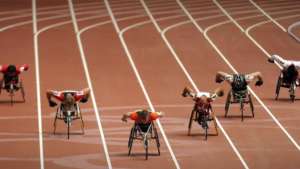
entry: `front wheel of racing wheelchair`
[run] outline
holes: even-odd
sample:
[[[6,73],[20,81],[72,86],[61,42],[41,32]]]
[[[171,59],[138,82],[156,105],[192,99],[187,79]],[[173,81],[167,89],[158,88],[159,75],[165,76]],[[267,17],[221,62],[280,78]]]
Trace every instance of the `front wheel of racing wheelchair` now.
[[[251,114],[252,112],[252,116],[254,119],[254,107],[251,95],[248,91],[249,90],[246,90],[235,92],[232,90],[231,89],[228,93],[225,105],[225,117],[228,117],[228,113],[230,105],[231,104],[239,104],[241,115],[241,121],[243,121],[244,120],[245,104],[250,104]]]
[[[75,109],[73,111],[69,110],[66,110],[63,104],[60,104],[60,105],[57,109],[55,117],[53,127],[54,125],[54,129],[53,134],[56,134],[57,120],[63,120],[67,126],[67,137],[69,140],[70,136],[70,130],[73,119],[74,120],[80,119],[81,123],[81,126],[82,134],[84,134],[84,124],[80,108],[77,102],[76,104],[75,102],[74,107]]]
[[[289,90],[289,95],[292,102],[296,101],[295,100],[295,95],[296,87],[300,86],[298,84],[297,86],[296,80],[291,81],[291,82],[285,79],[284,80],[284,76],[283,73],[280,73],[280,74],[277,81],[275,95],[275,100],[278,100],[279,95],[281,87],[288,88]]]
[[[210,115],[210,112],[212,112],[212,108],[210,104],[209,108],[204,112],[198,111],[197,109],[197,105],[195,104],[190,117],[188,127],[188,136],[190,136],[191,135],[192,123],[194,121],[198,123],[202,128],[204,131],[204,139],[207,140],[208,136],[209,122],[212,121],[214,122],[215,129],[216,131],[216,135],[218,135],[218,132],[217,125],[215,117]]]
[[[156,128],[153,122],[152,122],[148,124],[141,124],[135,123],[133,127],[131,129],[128,142],[128,156],[130,156],[134,140],[139,140],[143,142],[143,144],[145,151],[145,158],[147,161],[149,154],[149,144],[150,140],[155,140],[157,148],[158,154],[156,155],[160,155],[160,145],[158,133]]]

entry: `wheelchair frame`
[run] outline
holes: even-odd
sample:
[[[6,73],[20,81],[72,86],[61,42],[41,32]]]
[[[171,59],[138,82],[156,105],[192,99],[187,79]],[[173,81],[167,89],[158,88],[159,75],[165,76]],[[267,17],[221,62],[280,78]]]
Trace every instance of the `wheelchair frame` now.
[[[280,91],[281,86],[282,87],[287,88],[289,88],[289,93],[291,101],[294,102],[295,100],[295,93],[296,87],[300,86],[296,84],[296,81],[291,82],[290,84],[283,81],[284,77],[282,76],[284,76],[282,72],[281,72],[278,78],[276,86],[275,95],[275,100],[278,100],[279,95]]]
[[[71,113],[73,113],[72,111],[64,110],[63,105],[64,104],[60,104],[60,106],[58,106],[55,117],[53,127],[54,125],[54,129],[53,134],[57,133],[56,132],[57,119],[66,121],[67,127],[67,137],[69,140],[70,136],[70,131],[71,123],[73,120],[80,119],[81,121],[81,126],[82,134],[84,134],[84,124],[80,108],[78,103],[77,101],[74,105],[76,109],[73,116]],[[68,115],[64,115],[65,112]]]
[[[145,152],[145,158],[147,161],[149,153],[148,148],[150,139],[155,139],[157,147],[158,155],[160,155],[160,145],[158,133],[156,128],[154,124],[154,122],[151,122],[148,127],[147,132],[143,132],[138,123],[134,123],[134,125],[131,129],[128,142],[128,156],[132,155],[131,154],[132,147],[134,139],[135,140],[139,140],[143,141]]]
[[[246,91],[243,91],[245,95],[242,96],[235,92],[231,89],[228,93],[225,105],[225,117],[227,117],[230,104],[234,104],[236,103],[240,104],[241,117],[241,121],[245,120],[244,119],[244,104],[250,104],[251,114],[252,112],[252,116],[254,119],[254,109],[253,102],[251,96],[247,88]],[[233,98],[232,96],[233,94]]]
[[[213,121],[214,123],[215,128],[216,132],[216,135],[218,135],[218,132],[216,120],[214,115],[210,115],[210,112],[212,112],[212,108],[211,105],[210,105],[206,113],[207,114],[203,116],[205,117],[201,119],[202,126],[200,126],[204,129],[205,135],[205,140],[207,140],[208,134],[208,121]],[[201,112],[197,111],[197,105],[195,104],[191,113],[190,120],[189,118],[188,131],[188,135],[190,135],[191,134],[192,122],[195,121],[197,122],[199,118]]]
[[[22,80],[20,79],[19,78],[19,82],[15,84],[11,81],[9,85],[9,89],[8,91],[10,98],[10,102],[12,106],[14,102],[15,91],[16,93],[19,89],[20,91],[22,96],[22,102],[23,102],[27,101],[25,99],[25,91]],[[5,87],[5,82],[4,80],[5,79],[1,80],[1,88],[0,93],[1,95],[2,90],[8,90]],[[14,88],[14,84],[15,85],[18,84],[19,86],[19,88],[18,90]]]

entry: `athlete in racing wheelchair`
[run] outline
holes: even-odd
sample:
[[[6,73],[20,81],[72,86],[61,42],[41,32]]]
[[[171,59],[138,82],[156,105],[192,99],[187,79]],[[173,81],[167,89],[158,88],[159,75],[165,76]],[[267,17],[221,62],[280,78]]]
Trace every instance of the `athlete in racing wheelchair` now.
[[[52,96],[53,97],[60,102],[61,102],[58,107],[56,113],[54,121],[54,129],[53,133],[55,134],[56,130],[56,125],[57,119],[62,120],[66,123],[67,127],[67,137],[69,140],[70,134],[70,130],[71,124],[73,120],[80,119],[81,121],[81,126],[82,134],[84,134],[84,124],[81,112],[79,105],[79,102],[83,103],[87,102],[89,97],[90,91],[87,87],[84,90],[78,91],[69,90],[61,91],[48,90],[46,94],[47,94],[47,97],[50,107],[54,107],[58,104],[52,100]]]
[[[131,155],[131,151],[134,139],[135,140],[140,140],[143,142],[145,151],[145,157],[147,161],[149,153],[148,151],[149,141],[151,140],[155,140],[158,152],[158,155],[160,155],[160,145],[158,133],[154,123],[155,120],[163,116],[163,112],[152,112],[148,110],[144,109],[140,109],[142,110],[137,110],[133,112],[129,112],[124,114],[122,117],[122,121],[127,122],[128,117],[129,118],[134,121],[134,125],[131,129],[128,142],[128,146],[129,150],[128,152],[128,156]]]
[[[254,108],[251,96],[249,91],[248,90],[248,84],[254,80],[256,80],[255,86],[260,86],[264,83],[263,82],[262,76],[260,72],[256,72],[248,74],[235,74],[231,75],[227,73],[223,72],[217,72],[216,79],[216,83],[220,83],[224,81],[228,82],[231,86],[231,90],[228,93],[225,105],[225,117],[227,117],[228,112],[230,104],[236,103],[240,104],[241,118],[242,122],[244,119],[244,104],[250,104],[251,114],[252,112],[252,117],[254,117]]]
[[[7,91],[9,93],[11,100],[11,104],[13,104],[13,101],[14,93],[19,90],[21,91],[23,102],[25,102],[25,93],[22,81],[19,77],[19,75],[23,72],[28,70],[29,66],[25,64],[21,66],[9,65],[0,65],[0,72],[3,73],[3,77],[0,81],[0,95],[2,90],[2,89]]]
[[[276,62],[277,63],[282,67],[282,69],[278,78],[276,88],[275,95],[275,99],[278,100],[280,89],[281,87],[288,88],[291,101],[293,102],[295,99],[295,93],[296,87],[298,87],[300,85],[299,80],[298,70],[300,67],[300,61],[286,60],[277,55],[272,55],[271,58],[268,59],[269,62],[274,63]]]
[[[195,121],[204,129],[205,133],[205,140],[207,140],[209,124],[208,123],[209,121],[213,121],[215,129],[216,135],[218,135],[218,132],[216,118],[214,112],[212,111],[212,107],[211,103],[218,97],[220,97],[224,95],[224,91],[221,89],[216,89],[213,93],[203,92],[194,92],[191,88],[187,87],[185,87],[182,93],[183,98],[184,97],[188,97],[188,96],[192,98],[194,102],[194,106],[192,110],[189,122],[188,129],[188,135],[190,135],[192,126],[192,122]]]

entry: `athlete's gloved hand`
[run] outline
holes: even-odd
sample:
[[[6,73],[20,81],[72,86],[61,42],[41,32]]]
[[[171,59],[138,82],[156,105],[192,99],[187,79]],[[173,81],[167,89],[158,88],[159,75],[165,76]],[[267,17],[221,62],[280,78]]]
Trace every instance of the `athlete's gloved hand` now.
[[[57,103],[51,100],[49,100],[49,105],[50,107],[54,107],[57,106]]]
[[[82,103],[86,103],[88,100],[88,98],[83,98],[79,101]]]
[[[268,58],[268,62],[273,63],[274,63],[274,59],[270,58]]]
[[[263,80],[258,80],[255,84],[255,86],[261,86],[263,84]]]

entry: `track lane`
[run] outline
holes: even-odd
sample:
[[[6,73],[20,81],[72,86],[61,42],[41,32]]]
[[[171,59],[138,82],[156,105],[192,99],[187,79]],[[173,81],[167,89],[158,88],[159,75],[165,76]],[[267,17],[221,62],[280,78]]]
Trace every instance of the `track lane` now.
[[[106,168],[106,163],[104,155],[102,153],[101,141],[97,131],[96,122],[94,119],[95,115],[91,112],[83,113],[83,118],[85,122],[85,135],[77,134],[71,135],[70,140],[66,140],[66,127],[62,121],[58,121],[57,135],[53,135],[53,122],[55,109],[49,107],[45,95],[45,91],[48,89],[60,90],[71,89],[79,90],[87,86],[86,80],[82,70],[83,70],[82,64],[77,47],[72,25],[68,24],[63,26],[47,30],[47,32],[40,33],[38,37],[39,43],[40,68],[41,82],[42,106],[43,117],[53,115],[53,119],[45,118],[43,120],[45,158],[45,168]],[[63,21],[70,20],[70,17],[65,19],[57,19],[45,22],[39,25],[40,29],[50,25],[58,23]],[[80,126],[79,121],[74,121],[71,128],[71,132],[80,133]],[[38,1],[37,7],[50,6],[52,5],[45,3],[47,1]],[[68,159],[78,159],[79,163],[71,164]],[[91,107],[91,102],[87,102],[89,104],[81,105],[81,108]],[[61,6],[67,2],[60,2]],[[48,67],[55,64],[55,67]],[[90,159],[94,162],[89,162]]]
[[[26,103],[20,102],[22,100],[20,92],[17,92],[15,98],[16,102],[12,107],[10,104],[10,98],[6,91],[3,90],[0,96],[1,116],[6,117],[10,116],[21,117],[20,119],[16,118],[10,119],[2,119],[0,133],[1,133],[0,146],[1,150],[0,157],[0,165],[5,168],[10,168],[14,169],[24,166],[35,169],[39,169],[39,153],[37,129],[37,119],[30,119],[26,120],[22,119],[22,116],[30,115],[31,116],[36,116],[35,97],[35,79],[34,72],[35,74],[32,40],[33,42],[32,33],[32,25],[28,25],[19,29],[15,29],[4,32],[0,32],[1,56],[1,64],[17,64],[15,65],[29,64],[30,68],[27,72],[21,74],[20,76],[24,83],[26,95]],[[15,10],[26,7],[30,7],[30,2],[26,2],[15,5],[15,1],[10,1],[0,8],[2,10]]]

